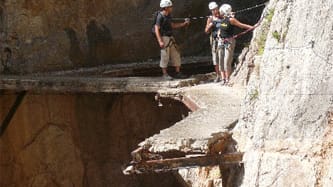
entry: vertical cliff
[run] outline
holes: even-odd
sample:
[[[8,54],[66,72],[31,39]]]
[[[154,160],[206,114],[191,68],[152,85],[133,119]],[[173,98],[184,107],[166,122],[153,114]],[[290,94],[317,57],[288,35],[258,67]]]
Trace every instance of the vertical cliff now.
[[[332,138],[333,80],[333,1],[321,0],[317,1],[289,0],[271,0],[265,12],[265,18],[261,25],[256,31],[247,55],[243,58],[247,60],[238,73],[243,74],[242,79],[238,78],[233,79],[239,83],[243,79],[248,80],[247,95],[243,102],[241,115],[234,131],[239,150],[245,152],[244,175],[242,179],[243,186],[333,186],[332,168],[333,164],[333,156],[332,152],[333,144]],[[244,75],[250,65],[249,76]]]
[[[8,73],[24,73],[50,71],[108,64],[142,61],[159,57],[158,45],[151,33],[152,21],[152,14],[159,9],[159,1],[147,0],[101,0],[97,1],[79,0],[74,1],[58,0],[46,0],[42,1],[34,0],[0,0],[0,51],[1,61],[0,69]],[[209,54],[209,47],[208,36],[204,33],[205,19],[194,20],[189,27],[176,32],[176,38],[184,55],[196,55]],[[180,0],[174,2],[173,17],[204,16],[209,15],[208,2],[203,0]],[[244,1],[238,0],[236,1],[227,1],[233,4],[235,10],[251,6],[260,1]],[[246,22],[254,23],[260,12],[246,12],[240,15],[240,19]]]
[[[187,114],[187,109],[176,101],[168,101],[169,104],[163,107],[159,107],[152,94],[48,94],[44,95],[29,93],[25,98],[15,114],[15,116],[5,132],[0,138],[0,186],[102,186],[117,186],[121,187],[136,186],[156,186],[157,182],[161,187],[178,186],[178,182],[172,174],[158,175],[132,176],[123,176],[121,168],[130,161],[130,152],[136,148],[137,144],[145,138],[173,124]],[[0,120],[5,117],[15,99],[15,94],[3,91],[0,95]]]
[[[85,66],[95,66],[104,64],[140,61],[159,56],[156,42],[150,33],[152,22],[149,18],[152,18],[152,14],[159,9],[159,1],[145,0],[133,0],[125,1],[117,0],[109,1],[105,0],[95,1],[80,0],[76,1],[72,1],[60,0],[56,1],[52,0],[41,1],[35,0],[23,0],[19,1],[9,0],[0,1],[0,33],[1,48],[3,63],[10,72],[31,72],[68,69]],[[207,2],[202,1],[194,2],[185,0],[175,2],[175,16],[183,16],[190,14],[192,8],[196,10],[196,14],[203,15],[207,13],[206,9],[198,9],[202,4]],[[184,34],[185,30],[181,31],[180,36],[185,37],[193,42],[198,42],[206,35],[201,31],[201,35],[189,36]],[[181,44],[184,44],[189,53],[199,52],[202,48],[184,43],[184,38]],[[202,28],[198,24],[191,27],[192,32],[198,33]]]

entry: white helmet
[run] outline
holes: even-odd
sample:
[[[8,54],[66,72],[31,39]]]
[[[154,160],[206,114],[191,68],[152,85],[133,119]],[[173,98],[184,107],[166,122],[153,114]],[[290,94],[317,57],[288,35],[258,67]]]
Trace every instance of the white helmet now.
[[[160,3],[160,7],[162,8],[171,7],[173,5],[171,1],[172,0],[161,0]]]
[[[231,14],[232,10],[232,9],[231,5],[227,4],[224,4],[220,7],[219,12],[220,10],[220,14],[229,15]]]
[[[210,11],[211,10],[218,8],[218,4],[215,2],[210,2],[208,6]]]

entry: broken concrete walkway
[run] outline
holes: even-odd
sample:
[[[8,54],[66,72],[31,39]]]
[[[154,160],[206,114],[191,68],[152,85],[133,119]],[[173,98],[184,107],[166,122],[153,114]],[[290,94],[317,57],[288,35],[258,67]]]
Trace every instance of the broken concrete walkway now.
[[[242,88],[221,86],[220,84],[209,83],[191,87],[187,87],[176,89],[159,90],[157,99],[164,97],[173,98],[181,101],[189,107],[193,112],[188,116],[171,127],[163,130],[139,144],[139,148],[131,153],[132,157],[132,162],[122,171],[125,175],[146,173],[153,172],[165,172],[187,168],[213,166],[221,166],[233,164],[238,164],[242,161],[243,153],[236,152],[235,146],[232,137],[232,130],[237,122],[240,112],[241,99],[243,98],[245,92]],[[163,102],[159,105],[163,108]]]
[[[221,140],[229,138],[231,134],[230,132],[238,119],[240,111],[241,100],[244,95],[244,90],[241,88],[221,86],[220,84],[215,84],[211,83],[197,86],[178,89],[171,89],[159,91],[160,97],[171,97],[182,100],[186,104],[192,106],[196,111],[192,112],[188,117],[169,128],[162,131],[158,134],[145,140],[139,145],[154,153],[158,153],[174,151],[188,153],[198,152],[208,154]]]

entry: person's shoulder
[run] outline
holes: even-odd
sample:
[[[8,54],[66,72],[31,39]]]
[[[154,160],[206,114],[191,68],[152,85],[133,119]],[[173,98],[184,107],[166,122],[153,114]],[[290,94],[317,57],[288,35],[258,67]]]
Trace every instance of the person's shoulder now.
[[[229,20],[233,20],[233,21],[238,19],[234,18],[236,17],[232,15],[231,16],[227,16],[228,21]]]
[[[210,18],[214,20],[219,19],[219,17],[211,15]]]
[[[232,23],[234,23],[238,21],[235,17],[228,17],[227,20]]]
[[[164,14],[163,16],[162,12],[159,11],[157,14],[157,19],[160,19],[164,17]]]
[[[223,20],[219,17],[213,17],[212,20],[213,23],[221,23],[222,21]]]

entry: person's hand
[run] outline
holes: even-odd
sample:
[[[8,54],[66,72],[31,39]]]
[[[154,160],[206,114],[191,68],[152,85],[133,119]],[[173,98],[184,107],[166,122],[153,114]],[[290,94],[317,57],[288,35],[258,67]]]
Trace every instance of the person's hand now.
[[[188,26],[190,23],[190,18],[186,18],[184,24],[184,26]]]
[[[163,41],[159,41],[159,45],[161,49],[162,47],[162,50],[165,46],[164,42]]]

